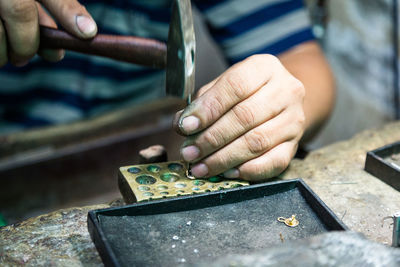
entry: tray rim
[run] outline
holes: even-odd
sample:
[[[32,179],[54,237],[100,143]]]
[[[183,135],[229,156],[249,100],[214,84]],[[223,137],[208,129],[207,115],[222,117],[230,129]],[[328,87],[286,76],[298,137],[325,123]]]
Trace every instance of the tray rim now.
[[[375,149],[367,152],[365,163],[364,170],[377,178],[395,189],[395,190],[400,191],[400,186],[395,186],[393,180],[395,176],[400,176],[400,171],[394,168],[378,154],[386,151],[384,150],[392,149],[396,147],[400,147],[400,141],[396,141],[398,142],[391,143]]]
[[[105,266],[121,266],[100,225],[97,215],[106,213],[110,213],[115,211],[139,207],[156,206],[173,201],[182,202],[188,199],[200,199],[209,197],[211,195],[225,195],[234,192],[245,190],[254,190],[266,188],[277,187],[281,185],[293,186],[287,190],[273,193],[271,195],[287,191],[292,189],[297,188],[310,207],[316,214],[320,220],[324,223],[327,228],[330,227],[329,231],[337,231],[350,230],[317,195],[312,190],[300,177],[296,179],[284,180],[279,181],[255,184],[247,186],[220,191],[216,191],[193,195],[162,199],[136,203],[118,207],[114,207],[89,211],[87,220],[89,233],[94,244]],[[217,203],[214,206],[222,205]],[[255,199],[260,197],[254,197]]]

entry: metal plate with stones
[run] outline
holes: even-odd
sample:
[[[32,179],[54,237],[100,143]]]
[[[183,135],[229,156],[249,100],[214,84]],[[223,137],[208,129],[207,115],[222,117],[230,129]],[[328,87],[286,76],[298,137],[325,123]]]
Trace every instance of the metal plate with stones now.
[[[131,203],[185,195],[190,195],[198,193],[203,193],[249,185],[247,181],[225,179],[219,176],[211,177],[207,179],[190,179],[186,176],[187,164],[181,161],[172,161],[170,162],[136,165],[120,167],[119,172],[119,188],[126,202]]]

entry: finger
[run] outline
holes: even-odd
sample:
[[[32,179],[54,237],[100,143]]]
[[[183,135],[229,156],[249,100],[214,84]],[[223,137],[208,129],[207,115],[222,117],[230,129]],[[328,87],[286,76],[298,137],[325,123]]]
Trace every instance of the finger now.
[[[65,55],[65,50],[57,49],[40,49],[38,52],[38,53],[41,57],[47,61],[52,62],[57,62],[63,59]]]
[[[42,6],[40,3],[36,2],[36,4],[38,12],[39,24],[45,26],[52,28],[58,28],[56,23],[55,22]]]
[[[295,140],[283,143],[275,147],[266,153],[257,158],[256,158],[245,163],[238,167],[237,172],[239,178],[251,181],[260,181],[265,180],[269,178],[275,177],[282,173],[289,165],[291,160],[294,156],[298,147],[298,143]]]
[[[178,128],[178,124],[180,117],[184,110],[181,110],[177,112],[174,116],[172,124],[173,129],[179,134],[182,134],[182,131],[181,133],[179,126]]]
[[[184,111],[185,110],[179,110],[175,115],[173,121],[173,128],[178,134],[182,135],[186,135],[181,129],[181,127],[179,127],[179,121],[181,116]],[[209,83],[200,88],[196,94],[196,98],[200,97],[202,95],[208,90],[215,84],[219,77]],[[185,125],[192,123],[196,124],[195,125],[194,127],[199,124],[199,120],[195,119],[191,122],[190,119],[190,118],[185,121]]]
[[[257,55],[249,58],[241,62],[236,64],[226,71],[216,82],[212,87],[185,109],[179,121],[179,126],[183,132],[189,135],[198,132],[212,124],[226,112],[235,105],[248,97],[269,81],[272,76],[273,66],[280,62],[275,57],[268,55]]]
[[[5,29],[3,24],[1,20],[0,21],[0,67],[4,66],[6,64],[8,60],[7,51],[7,41]]]
[[[81,38],[90,38],[94,37],[97,33],[97,26],[95,22],[84,6],[81,5],[78,1],[74,0],[39,0],[59,23],[69,32],[74,35]]]
[[[197,178],[216,175],[228,170],[261,155],[267,151],[280,144],[290,140],[297,140],[301,137],[303,130],[303,126],[300,121],[297,123],[291,123],[293,119],[292,117],[293,113],[287,110],[278,116],[253,129],[234,141],[203,160],[192,167],[192,174]]]
[[[196,94],[196,98],[200,97],[201,96],[212,87],[214,86],[216,82],[220,77],[219,75],[218,77],[202,87],[198,90]]]
[[[9,58],[12,64],[19,66],[25,65],[30,58],[34,56],[39,46],[39,39],[38,12],[34,0],[14,0],[12,1],[0,1],[0,15],[4,23],[7,35]]]
[[[39,49],[38,54],[44,59],[51,62],[57,62],[61,60],[65,55],[65,50],[59,49]],[[45,26],[52,28],[57,28],[57,24],[54,21],[47,13],[39,3],[36,3],[38,11],[39,17],[39,24]]]
[[[139,160],[140,164],[146,164],[162,162],[167,162],[168,160],[167,152],[164,146],[160,145],[154,145],[144,149],[140,150],[139,153]]]
[[[179,120],[184,110],[179,110],[175,115],[173,121],[173,128],[178,134],[185,135],[181,130],[179,126]],[[215,84],[218,78],[215,79],[201,88],[200,88],[196,94],[196,98],[202,95],[203,94],[210,88]]]
[[[268,84],[264,85],[263,88],[245,100],[239,103],[230,110],[217,121],[195,137],[189,137],[182,147],[195,145],[200,152],[200,156],[204,157],[212,153],[257,126],[267,121],[276,116],[286,108],[290,99],[283,94],[281,98],[281,90],[279,90],[279,83],[275,82],[272,79]],[[185,155],[185,148],[183,148],[181,153],[183,158],[187,161],[189,161]]]

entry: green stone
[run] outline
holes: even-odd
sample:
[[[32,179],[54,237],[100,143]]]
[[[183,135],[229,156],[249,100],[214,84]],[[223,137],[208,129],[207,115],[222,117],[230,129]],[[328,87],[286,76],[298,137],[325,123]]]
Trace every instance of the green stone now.
[[[127,170],[130,174],[131,173],[136,174],[142,171],[141,170],[141,169],[136,167],[132,167]]]
[[[149,175],[141,175],[136,178],[136,182],[140,184],[145,185],[154,184],[156,181],[157,180],[153,177]]]
[[[156,173],[160,171],[161,169],[162,168],[156,165],[151,165],[147,167],[147,170],[153,173]]]
[[[178,163],[170,163],[168,166],[169,170],[173,171],[177,171],[176,172],[181,170],[183,169],[183,165]]]
[[[217,183],[221,181],[221,178],[218,176],[212,176],[214,177],[210,177],[208,180],[208,181],[213,183]]]
[[[0,227],[8,225],[7,224],[7,223],[4,217],[0,214]]]
[[[205,184],[205,182],[200,180],[194,180],[193,183],[195,186],[200,186]]]
[[[160,178],[165,182],[174,182],[178,180],[179,178],[180,177],[175,174],[171,173],[166,173],[162,174]]]

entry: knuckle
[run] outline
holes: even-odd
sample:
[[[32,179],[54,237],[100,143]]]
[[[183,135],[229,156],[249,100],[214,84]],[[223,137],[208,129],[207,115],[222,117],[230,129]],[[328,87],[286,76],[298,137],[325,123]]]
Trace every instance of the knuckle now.
[[[257,54],[249,56],[246,60],[247,61],[254,63],[264,64],[264,63],[268,58],[269,55],[267,54]]]
[[[34,1],[28,0],[18,0],[16,1],[10,1],[10,5],[7,11],[8,15],[12,18],[22,22],[28,22],[34,20],[37,15],[36,7]]]
[[[247,94],[246,81],[244,81],[239,73],[235,71],[230,71],[232,72],[227,73],[224,78],[224,81],[227,87],[227,91],[233,95],[231,96],[239,100],[245,99],[247,96]]]
[[[301,128],[304,128],[304,126],[306,122],[306,117],[303,109],[300,109],[302,110],[298,112],[297,123]]]
[[[265,54],[267,55],[263,55],[265,56],[265,60],[269,63],[272,64],[270,63],[277,64],[281,64],[279,59],[275,56],[271,54]]]
[[[293,131],[290,135],[288,140],[297,140],[301,139],[302,135],[303,136],[305,129],[306,128],[302,125],[301,125],[298,124],[293,127]]]
[[[223,101],[218,95],[216,96],[211,98],[207,98],[207,101],[204,101],[203,106],[206,113],[206,121],[209,123],[216,121],[219,118],[220,114],[223,114],[224,106]]]
[[[213,156],[214,165],[212,166],[216,166],[212,169],[215,171],[220,172],[218,173],[225,171],[229,165],[230,162],[232,162],[230,157],[226,155],[223,155],[219,153],[217,153],[214,158]]]
[[[284,171],[288,166],[291,160],[291,159],[290,155],[286,154],[287,155],[282,155],[274,159],[272,163],[272,169],[271,171],[275,174],[273,175],[277,175]]]
[[[271,54],[256,54],[251,56],[247,59],[254,61],[260,61],[260,63],[273,62],[271,63],[278,62],[279,62],[278,58],[275,56]]]
[[[266,165],[259,162],[255,163],[247,164],[247,166],[246,167],[241,169],[240,172],[246,180],[252,181],[256,181],[266,179],[271,177],[268,172],[268,171],[265,166]]]
[[[260,66],[265,67],[271,68],[271,66],[274,66],[278,64],[281,65],[280,61],[276,56],[269,54],[260,54],[258,55],[253,55],[253,56],[249,58],[257,62],[259,62]]]
[[[265,180],[270,178],[275,177],[282,173],[289,165],[291,160],[291,156],[289,152],[288,154],[282,155],[268,160],[267,162],[263,161],[256,161],[249,163],[247,163],[240,168],[240,172],[243,176],[244,179],[251,181],[258,181]]]
[[[232,158],[229,153],[227,154],[228,153],[217,152],[212,155],[206,159],[204,161],[209,168],[211,176],[212,175],[216,175],[221,173],[225,171],[229,168],[231,161],[232,163]]]
[[[265,174],[266,170],[265,171],[265,166],[263,164],[259,163],[256,163],[252,165],[252,169],[253,171],[248,175],[253,178],[257,178],[259,176],[263,174]]]
[[[295,131],[296,133],[304,131],[304,130],[306,123],[306,117],[304,111],[302,107],[301,107],[294,109],[295,116],[294,116],[290,119],[289,124]]]
[[[253,130],[243,136],[246,143],[247,147],[252,154],[257,155],[261,154],[269,148],[271,147],[272,143],[270,139],[266,134],[257,130]]]
[[[250,125],[254,125],[255,123],[255,118],[251,108],[250,107],[243,104],[238,104],[232,108],[232,111],[234,115],[239,123],[241,125],[245,128],[246,128]]]
[[[67,5],[65,6],[65,10],[68,12],[70,12],[70,10],[78,10],[82,13],[87,13],[87,11],[85,7],[86,6],[81,5],[78,1],[68,1]]]
[[[295,78],[294,77],[291,81],[289,86],[290,86],[292,94],[302,99],[306,96],[305,95],[306,91],[304,86],[302,82],[299,80]]]
[[[16,63],[16,61],[20,62],[21,60],[21,59],[25,61],[32,59],[37,51],[33,49],[31,49],[36,46],[32,46],[32,48],[31,47],[12,49],[13,50],[13,54],[14,55],[10,56],[10,61],[11,59],[12,63]],[[18,59],[18,60],[16,59],[17,57]]]
[[[203,144],[203,142],[209,145],[209,148],[210,146],[212,150],[215,150],[221,147],[224,143],[224,135],[219,131],[209,129],[211,130],[207,130],[202,136],[201,140],[198,142]]]
[[[25,45],[14,45],[9,49],[12,50],[13,56],[10,56],[10,59],[17,59],[14,57],[22,58],[25,60],[31,59],[35,54],[37,52],[38,46],[38,42],[33,41],[29,38],[27,37],[22,39],[23,41],[21,42]]]
[[[204,94],[207,90],[205,89],[208,89],[203,87],[201,88],[196,92],[196,96],[198,97]]]

